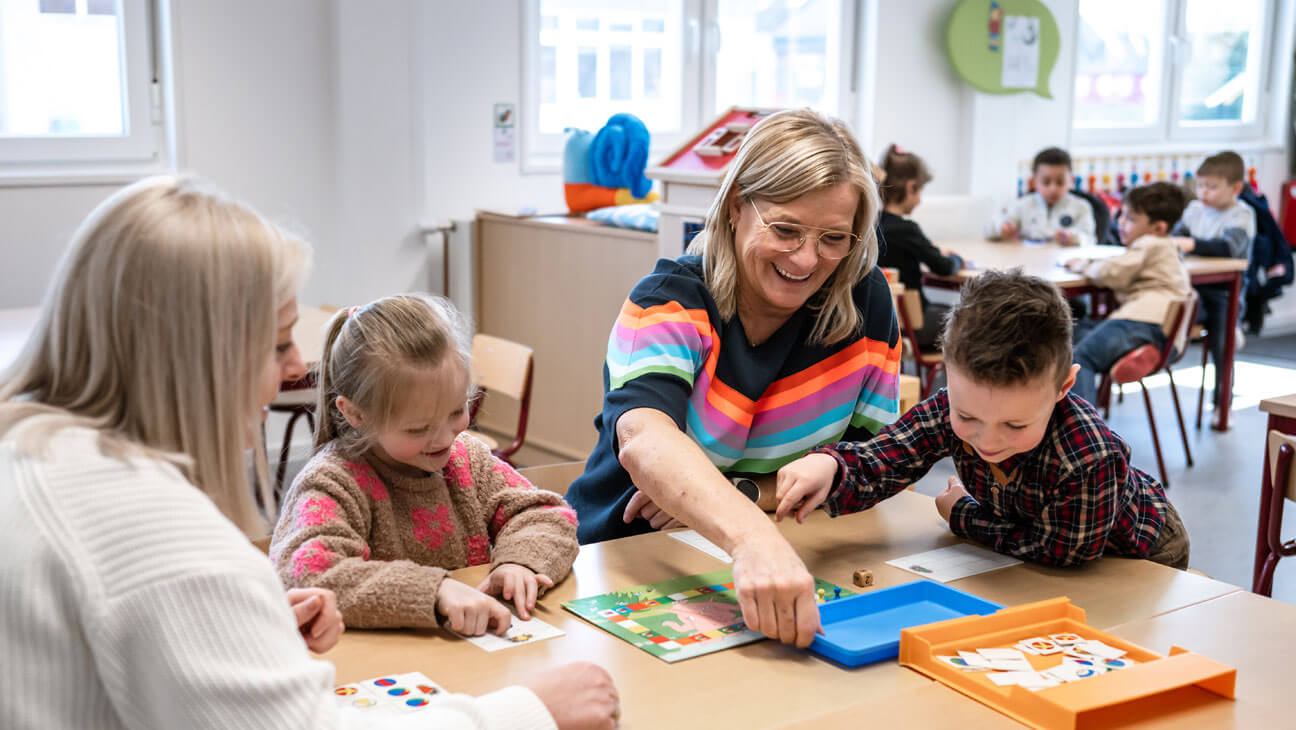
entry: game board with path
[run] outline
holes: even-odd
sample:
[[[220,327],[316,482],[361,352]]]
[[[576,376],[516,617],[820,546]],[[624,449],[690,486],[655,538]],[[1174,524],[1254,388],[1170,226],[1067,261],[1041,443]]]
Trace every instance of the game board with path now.
[[[667,662],[674,662],[757,641],[765,638],[760,632],[748,629],[744,622],[734,589],[732,571],[728,569],[670,579],[614,592],[572,600],[561,604],[568,610],[604,630]],[[817,597],[826,601],[853,594],[825,581],[816,579]]]

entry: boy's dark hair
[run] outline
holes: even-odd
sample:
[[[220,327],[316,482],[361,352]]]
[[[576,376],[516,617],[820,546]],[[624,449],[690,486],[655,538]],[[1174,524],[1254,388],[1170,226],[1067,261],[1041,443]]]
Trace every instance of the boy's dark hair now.
[[[1008,271],[987,271],[963,284],[959,301],[949,313],[942,336],[944,360],[978,383],[1000,387],[1026,383],[1042,375],[1053,375],[1060,387],[1072,363],[1072,314],[1056,285],[1037,277],[1024,275],[1019,267]]]
[[[1121,205],[1127,210],[1135,211],[1145,214],[1151,222],[1164,221],[1167,225],[1167,231],[1173,228],[1182,215],[1188,201],[1185,191],[1178,185],[1168,182],[1160,181],[1130,189],[1125,194]]]
[[[931,181],[932,176],[924,161],[914,153],[904,151],[893,143],[887,149],[880,164],[885,176],[880,187],[883,204],[898,203],[905,199],[907,183],[911,181],[916,182],[919,189]]]
[[[1230,185],[1244,181],[1245,173],[1245,164],[1240,155],[1231,151],[1222,151],[1203,160],[1196,173],[1198,177],[1207,176],[1222,178]]]
[[[1071,170],[1072,164],[1071,157],[1067,151],[1057,147],[1050,147],[1042,150],[1035,156],[1032,166],[1032,173],[1037,172],[1039,165],[1061,165]]]

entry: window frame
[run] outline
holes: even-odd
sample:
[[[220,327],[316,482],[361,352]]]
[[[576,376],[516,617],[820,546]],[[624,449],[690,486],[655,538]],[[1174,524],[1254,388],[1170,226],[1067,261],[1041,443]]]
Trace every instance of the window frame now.
[[[168,147],[161,79],[160,43],[156,31],[165,15],[162,8],[152,0],[119,0],[121,13],[120,28],[124,116],[128,131],[124,136],[81,135],[77,136],[0,137],[0,185],[23,185],[35,182],[44,183],[130,180],[157,169],[164,160]]]
[[[720,0],[682,0],[682,26],[681,130],[677,133],[653,133],[649,159],[650,165],[689,140],[716,117],[716,77],[714,60],[721,37],[716,22]],[[539,0],[519,0],[522,14],[520,111],[521,141],[520,169],[523,174],[551,174],[561,172],[564,133],[538,133],[539,85]],[[838,109],[833,114],[852,125],[856,114],[858,62],[856,24],[860,15],[855,0],[840,0],[839,15],[835,23],[840,51],[836,93]]]
[[[1078,153],[1090,151],[1117,152],[1124,150],[1146,150],[1158,148],[1207,147],[1225,144],[1243,147],[1268,145],[1282,131],[1273,114],[1267,111],[1271,100],[1280,96],[1274,89],[1274,80],[1279,76],[1277,64],[1283,61],[1273,51],[1290,44],[1290,29],[1285,39],[1280,36],[1281,13],[1274,0],[1261,0],[1259,33],[1253,37],[1258,45],[1255,51],[1259,60],[1259,82],[1256,87],[1255,118],[1249,122],[1186,123],[1180,120],[1183,79],[1183,61],[1187,48],[1187,0],[1166,0],[1160,33],[1165,40],[1160,60],[1157,119],[1150,124],[1124,127],[1088,128],[1076,126],[1074,108],[1071,115],[1071,143]],[[1077,13],[1077,33],[1080,20]]]

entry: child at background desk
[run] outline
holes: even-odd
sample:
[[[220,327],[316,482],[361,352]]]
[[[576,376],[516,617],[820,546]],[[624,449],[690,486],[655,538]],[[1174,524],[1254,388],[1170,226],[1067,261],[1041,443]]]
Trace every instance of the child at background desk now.
[[[963,268],[965,262],[957,253],[939,250],[924,234],[917,223],[907,218],[920,203],[923,187],[933,178],[924,161],[915,154],[903,151],[894,144],[887,149],[881,164],[885,175],[880,191],[884,206],[878,224],[880,240],[878,266],[898,269],[900,281],[907,290],[915,290],[919,295],[923,311],[923,327],[916,333],[920,347],[929,348],[937,345],[948,305],[929,302],[922,291],[923,265],[936,275],[951,276]]]
[[[1189,203],[1180,221],[1173,229],[1174,241],[1185,253],[1197,256],[1248,259],[1257,230],[1254,209],[1237,199],[1244,184],[1245,167],[1242,158],[1234,152],[1226,151],[1206,158],[1198,168],[1195,180],[1197,199]],[[1195,286],[1202,302],[1199,321],[1205,324],[1209,337],[1210,353],[1215,366],[1215,403],[1219,398],[1228,314],[1230,287],[1228,283],[1212,283]]]
[[[1039,152],[1033,160],[1032,171],[1034,190],[1010,203],[999,217],[992,221],[987,237],[999,240],[1022,240],[1055,241],[1063,245],[1084,246],[1094,245],[1096,241],[1093,209],[1089,201],[1069,191],[1074,181],[1070,155],[1060,148],[1050,147]]]
[[[516,605],[519,616],[527,620],[539,593],[566,577],[577,552],[576,516],[559,495],[535,488],[478,440],[466,433],[470,392],[470,337],[467,324],[446,299],[403,294],[338,312],[330,323],[322,359],[315,452],[287,493],[269,552],[287,585],[331,587],[348,626],[373,628],[437,626],[439,615],[458,633],[479,636],[490,629],[503,636],[511,624],[509,610],[488,594],[500,595]],[[476,589],[447,577],[449,570],[491,562],[490,576]]]
[[[1057,289],[1047,281],[1015,272],[988,271],[967,283],[948,320],[943,340],[949,385],[908,412],[869,441],[823,446],[778,471],[779,520],[794,512],[799,522],[822,503],[832,516],[864,510],[922,478],[937,461],[951,456],[958,473],[934,502],[955,535],[982,543],[1001,553],[1050,566],[1076,566],[1108,554],[1145,558],[1181,569],[1188,565],[1188,533],[1156,480],[1129,464],[1129,449],[1089,404],[1069,393],[1079,367],[1071,364],[1071,314]]]
[[[1159,352],[1166,342],[1167,333],[1163,330],[1171,304],[1188,296],[1191,288],[1180,250],[1167,235],[1184,210],[1186,196],[1181,187],[1165,181],[1132,188],[1123,199],[1120,227],[1121,239],[1129,249],[1121,256],[1095,260],[1077,258],[1067,261],[1067,269],[1084,274],[1093,284],[1113,290],[1122,304],[1103,321],[1083,319],[1075,324],[1075,361],[1080,367],[1073,392],[1094,405],[1097,400],[1097,378],[1128,353],[1146,344],[1155,345]],[[1181,352],[1185,343],[1181,340],[1174,345]]]

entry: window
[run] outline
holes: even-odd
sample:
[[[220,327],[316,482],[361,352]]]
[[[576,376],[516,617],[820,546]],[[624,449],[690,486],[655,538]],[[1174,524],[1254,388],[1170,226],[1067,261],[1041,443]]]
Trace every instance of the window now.
[[[522,132],[524,149],[523,166],[527,171],[553,171],[560,161],[564,130],[573,127],[597,131],[614,112],[630,112],[640,117],[653,135],[653,157],[667,153],[729,106],[812,107],[849,119],[849,82],[854,4],[845,0],[641,0],[530,0],[525,4]]]
[[[154,82],[148,1],[144,0],[0,0],[0,172],[81,169],[93,163],[116,165],[156,161],[161,146],[152,103]]]
[[[1219,142],[1260,141],[1267,127],[1261,112],[1266,79],[1272,72],[1267,63],[1272,45],[1283,40],[1275,32],[1273,0],[1139,0],[1080,0],[1072,138],[1079,144],[1175,143],[1194,140]]]

